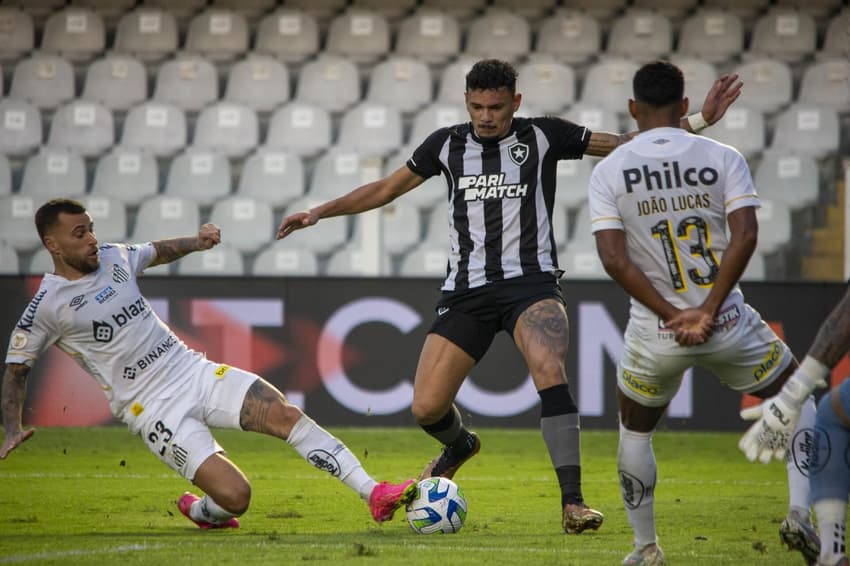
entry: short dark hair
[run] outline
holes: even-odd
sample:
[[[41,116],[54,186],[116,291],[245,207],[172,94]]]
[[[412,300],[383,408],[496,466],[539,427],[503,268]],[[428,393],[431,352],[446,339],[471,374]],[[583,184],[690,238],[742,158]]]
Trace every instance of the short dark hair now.
[[[494,59],[485,59],[475,63],[466,76],[466,90],[496,90],[502,88],[506,88],[513,94],[516,88],[517,72],[513,65],[505,61]]]
[[[633,91],[635,100],[656,107],[667,106],[681,101],[684,95],[684,77],[682,71],[675,65],[666,61],[656,61],[644,65],[635,74],[633,80]]]
[[[75,200],[67,198],[55,198],[42,205],[35,213],[35,222],[38,233],[43,242],[47,231],[57,223],[60,213],[77,214],[85,213],[86,209],[83,204]]]

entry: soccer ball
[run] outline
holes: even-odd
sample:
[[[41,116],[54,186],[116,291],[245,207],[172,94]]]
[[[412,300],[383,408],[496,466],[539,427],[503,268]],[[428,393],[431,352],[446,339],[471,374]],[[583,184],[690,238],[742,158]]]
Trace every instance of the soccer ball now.
[[[450,479],[441,477],[432,477],[420,481],[417,486],[416,496],[406,507],[407,520],[414,531],[420,534],[445,533],[454,533],[460,530],[464,524],[467,513],[467,503],[461,488]]]

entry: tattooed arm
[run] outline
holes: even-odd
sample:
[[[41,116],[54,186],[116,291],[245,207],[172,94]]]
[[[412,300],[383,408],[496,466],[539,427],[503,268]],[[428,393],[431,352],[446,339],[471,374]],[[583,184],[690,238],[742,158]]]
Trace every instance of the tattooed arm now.
[[[829,368],[833,368],[850,349],[850,287],[838,305],[836,305],[822,324],[810,349],[808,355],[813,357]]]
[[[150,266],[153,266],[172,262],[192,252],[210,249],[221,242],[221,236],[219,228],[216,225],[208,223],[201,226],[197,236],[154,241],[152,243],[156,250],[157,254],[156,258],[151,262]]]
[[[26,395],[26,381],[30,368],[24,364],[10,363],[6,368],[3,378],[2,395],[2,414],[5,436],[0,452],[0,459],[5,459],[12,450],[31,437],[34,433],[34,429],[22,430],[22,416],[24,400]]]

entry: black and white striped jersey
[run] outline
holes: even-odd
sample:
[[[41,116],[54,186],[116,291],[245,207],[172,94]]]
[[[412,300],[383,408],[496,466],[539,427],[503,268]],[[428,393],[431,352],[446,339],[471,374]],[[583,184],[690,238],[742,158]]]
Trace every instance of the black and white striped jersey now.
[[[430,135],[414,152],[406,166],[424,179],[443,173],[447,180],[448,218],[451,249],[443,291],[452,291],[478,287],[488,283],[535,273],[559,271],[552,219],[558,160],[581,158],[589,142],[590,130],[556,117],[514,118],[508,135],[498,140],[482,140],[476,136],[470,123],[441,128]]]

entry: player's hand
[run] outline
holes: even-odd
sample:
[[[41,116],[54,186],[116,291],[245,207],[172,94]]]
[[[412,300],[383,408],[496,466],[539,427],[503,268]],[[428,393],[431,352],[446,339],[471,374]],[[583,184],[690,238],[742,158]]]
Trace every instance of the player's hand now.
[[[740,414],[744,420],[757,420],[742,437],[738,445],[750,461],[758,460],[766,464],[773,458],[780,460],[784,459],[790,440],[791,435],[795,429],[799,418],[800,406],[786,401],[779,394],[766,400],[759,405],[742,410]]]
[[[706,96],[701,111],[704,118],[709,125],[713,124],[720,120],[724,115],[726,111],[740,95],[743,84],[738,78],[738,74],[724,74],[716,80]]]
[[[277,231],[276,239],[280,240],[291,234],[294,231],[314,225],[318,222],[319,219],[317,215],[310,211],[304,211],[302,212],[295,213],[283,219]]]
[[[9,453],[22,443],[30,438],[35,433],[35,429],[30,429],[28,430],[20,431],[17,433],[6,433],[2,447],[0,447],[0,459],[5,459]]]
[[[695,308],[682,309],[676,316],[665,322],[665,326],[675,331],[675,338],[678,344],[684,346],[691,346],[701,344],[708,340],[713,333],[714,323],[714,318],[710,314]]]
[[[221,242],[221,235],[219,227],[211,223],[202,224],[198,234],[198,246],[199,250],[206,250],[210,249]]]

